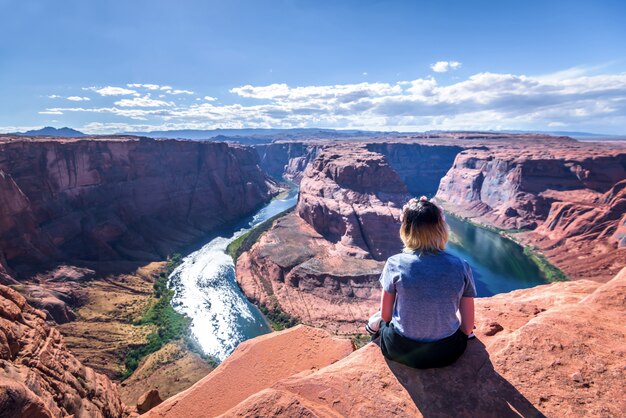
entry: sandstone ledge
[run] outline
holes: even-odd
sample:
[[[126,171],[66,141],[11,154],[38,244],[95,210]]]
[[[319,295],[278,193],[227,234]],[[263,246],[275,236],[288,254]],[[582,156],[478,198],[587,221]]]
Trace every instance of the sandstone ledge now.
[[[211,374],[191,389],[178,395],[154,410],[162,411],[160,416],[211,416],[212,399],[235,399],[228,410],[220,409],[224,417],[263,416],[371,417],[384,416],[416,417],[472,416],[491,417],[523,416],[590,417],[618,416],[626,409],[626,390],[623,384],[623,370],[626,353],[623,319],[626,306],[626,267],[617,277],[605,284],[585,280],[550,284],[477,300],[477,339],[470,342],[467,352],[457,363],[445,369],[415,370],[383,359],[379,347],[372,343],[333,364],[316,371],[311,370],[276,379],[270,384],[247,386],[249,396],[244,401],[241,388],[257,378],[257,370],[284,370],[282,360],[305,359],[321,354],[316,350],[327,350],[328,344],[311,345],[304,334],[321,332],[302,327],[267,335],[247,342],[219,367],[233,379],[230,384],[217,384],[224,378]],[[271,344],[273,352],[263,348]]]
[[[209,375],[184,392],[174,396],[148,412],[147,417],[210,417],[220,415],[255,393],[264,389],[287,377],[301,372],[305,374],[326,366],[346,356],[354,350],[350,340],[335,338],[321,330],[300,325],[284,331],[272,333],[241,343],[230,357]]]

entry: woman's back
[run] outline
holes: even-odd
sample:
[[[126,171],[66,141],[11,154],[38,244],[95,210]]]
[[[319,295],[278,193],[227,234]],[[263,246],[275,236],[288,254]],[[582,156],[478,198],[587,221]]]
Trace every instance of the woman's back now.
[[[396,295],[392,320],[395,330],[402,335],[413,340],[427,342],[440,340],[453,334],[459,329],[460,323],[457,313],[461,297],[476,297],[476,291],[470,267],[466,262],[444,251],[421,255],[417,252],[405,252],[389,257],[381,276],[381,283],[384,290]]]

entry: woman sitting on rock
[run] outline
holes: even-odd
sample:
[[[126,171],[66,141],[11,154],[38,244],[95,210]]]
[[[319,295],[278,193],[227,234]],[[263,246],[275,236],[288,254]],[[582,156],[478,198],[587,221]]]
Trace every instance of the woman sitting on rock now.
[[[374,336],[380,335],[380,346],[385,357],[415,368],[445,367],[455,362],[465,351],[469,336],[473,337],[475,285],[469,265],[463,260],[446,252],[445,248],[448,238],[448,228],[441,209],[425,197],[409,200],[403,209],[400,236],[405,246],[403,252],[388,258],[380,278],[382,288],[381,311],[371,317],[366,328]]]

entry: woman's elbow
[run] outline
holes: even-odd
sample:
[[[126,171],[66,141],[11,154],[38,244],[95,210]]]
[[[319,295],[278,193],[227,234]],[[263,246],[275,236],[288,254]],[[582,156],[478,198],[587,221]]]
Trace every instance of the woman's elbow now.
[[[381,303],[381,316],[383,320],[387,323],[391,322],[395,300],[395,294],[383,291]]]

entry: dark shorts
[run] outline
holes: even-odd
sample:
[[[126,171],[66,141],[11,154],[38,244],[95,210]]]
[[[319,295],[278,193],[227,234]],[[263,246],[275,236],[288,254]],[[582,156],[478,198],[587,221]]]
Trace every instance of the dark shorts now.
[[[441,340],[430,342],[419,342],[405,337],[397,333],[394,329],[393,324],[387,324],[383,322],[380,329],[380,345],[383,355],[389,359],[406,365],[415,368],[421,369],[445,367],[455,362],[463,353],[467,346],[467,335],[463,333],[460,329],[452,335]]]

